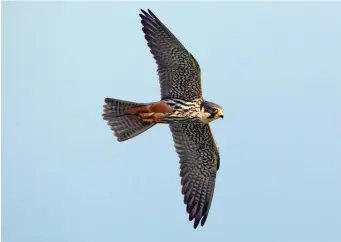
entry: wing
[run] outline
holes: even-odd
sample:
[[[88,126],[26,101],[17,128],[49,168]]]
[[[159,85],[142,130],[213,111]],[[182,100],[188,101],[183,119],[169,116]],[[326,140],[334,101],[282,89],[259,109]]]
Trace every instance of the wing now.
[[[140,14],[141,20],[143,27],[142,29],[145,34],[145,38],[158,66],[158,72],[161,90],[161,95],[162,99],[167,98],[178,98],[187,101],[191,101],[195,99],[202,98],[201,81],[201,74],[199,65],[195,59],[185,48],[162,22],[148,9],[148,13],[143,10],[141,10],[143,14]]]
[[[218,149],[208,124],[189,122],[185,122],[181,123],[169,124],[172,132],[176,150],[180,159],[180,171],[182,189],[182,193],[184,196],[184,202],[187,206],[187,211],[189,214],[189,219],[191,222],[194,218],[194,228],[196,228],[201,220],[202,227],[204,225],[208,215],[213,196],[217,171],[219,168],[220,158]]]

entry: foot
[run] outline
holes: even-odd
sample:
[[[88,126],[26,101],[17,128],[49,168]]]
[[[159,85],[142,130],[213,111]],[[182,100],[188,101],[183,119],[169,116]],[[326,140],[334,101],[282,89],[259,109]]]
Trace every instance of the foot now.
[[[138,116],[143,120],[144,119],[151,118],[152,117],[154,113],[139,113]]]
[[[145,122],[152,123],[154,122],[153,115],[155,113],[139,113],[138,115],[138,119],[139,119]]]

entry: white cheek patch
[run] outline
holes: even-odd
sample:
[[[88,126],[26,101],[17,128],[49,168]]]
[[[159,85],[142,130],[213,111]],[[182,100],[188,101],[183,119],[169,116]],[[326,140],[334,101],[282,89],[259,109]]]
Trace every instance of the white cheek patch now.
[[[212,121],[212,119],[209,119],[209,116],[212,114],[202,111],[204,110],[201,110],[200,115],[199,115],[202,122],[206,124]]]

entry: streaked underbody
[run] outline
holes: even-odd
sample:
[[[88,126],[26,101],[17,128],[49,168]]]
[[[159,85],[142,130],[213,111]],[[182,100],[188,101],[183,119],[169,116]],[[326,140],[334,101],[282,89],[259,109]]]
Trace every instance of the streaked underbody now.
[[[195,59],[163,23],[150,11],[141,10],[140,16],[144,34],[151,52],[158,66],[157,70],[161,89],[161,101],[149,103],[139,103],[109,98],[105,99],[103,118],[107,121],[118,141],[125,141],[142,133],[157,124],[169,124],[172,133],[176,151],[180,159],[180,171],[182,190],[190,221],[194,220],[194,228],[197,228],[198,224],[204,225],[208,216],[213,196],[217,171],[220,165],[220,158],[218,148],[213,137],[209,124],[212,121],[223,117],[223,110],[219,105],[205,100],[202,96],[200,66]]]

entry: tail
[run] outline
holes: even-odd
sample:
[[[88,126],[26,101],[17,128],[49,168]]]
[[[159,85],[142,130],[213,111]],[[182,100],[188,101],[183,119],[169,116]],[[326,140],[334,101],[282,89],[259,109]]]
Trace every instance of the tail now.
[[[148,105],[144,103],[138,103],[126,101],[110,98],[106,98],[102,115],[104,120],[107,120],[109,125],[117,138],[117,140],[121,142],[132,138],[142,133],[150,128],[155,125],[154,123],[150,124],[142,121],[136,118],[129,117],[125,112],[126,109],[135,107]]]

